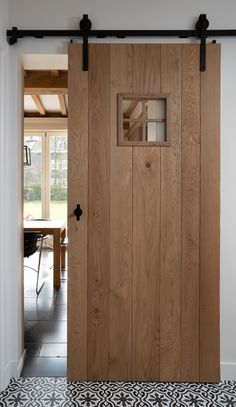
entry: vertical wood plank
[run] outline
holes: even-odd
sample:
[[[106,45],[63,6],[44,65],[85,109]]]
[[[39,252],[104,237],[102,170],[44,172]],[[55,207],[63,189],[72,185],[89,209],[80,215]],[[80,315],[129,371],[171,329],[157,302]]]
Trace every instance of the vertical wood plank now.
[[[132,333],[132,380],[159,380],[159,280],[160,258],[160,149],[156,147],[133,147],[133,270]],[[142,93],[160,93],[160,45],[133,45],[133,92]]]
[[[87,208],[88,202],[87,198],[88,182],[88,161],[87,157],[88,153],[88,73],[82,71],[82,46],[77,44],[69,44],[69,68],[68,77],[69,81],[68,86],[69,103],[68,136],[68,216],[68,235],[69,239],[68,252],[68,267],[69,271],[68,278],[68,380],[87,380],[87,219],[88,215]],[[80,222],[77,222],[73,212],[78,202],[82,206],[83,212]]]
[[[201,250],[200,271],[200,380],[216,382],[220,380],[220,362],[219,357],[220,353],[219,334],[219,267],[220,245],[220,45],[212,44],[207,45],[206,64],[206,71],[201,74],[201,223],[200,246]]]
[[[182,45],[182,158],[182,256],[181,297],[181,381],[199,381],[199,253],[200,201],[200,82],[199,59],[199,47],[196,45]]]
[[[171,147],[161,148],[161,266],[160,289],[160,380],[167,381],[176,381],[180,380],[180,309],[181,287],[180,281],[181,277],[181,45],[161,45],[161,92],[170,94],[169,109],[170,107],[170,121],[169,132]]]
[[[109,313],[109,380],[131,380],[131,284],[132,262],[132,148],[128,146],[124,148],[117,146],[117,94],[123,92],[130,93],[132,90],[132,45],[111,45],[110,48],[110,299],[109,304],[110,308]]]
[[[101,44],[90,44],[89,89],[89,198],[89,209],[88,230],[89,236],[88,249],[88,380],[107,380],[108,376],[108,341],[109,287],[109,45]]]

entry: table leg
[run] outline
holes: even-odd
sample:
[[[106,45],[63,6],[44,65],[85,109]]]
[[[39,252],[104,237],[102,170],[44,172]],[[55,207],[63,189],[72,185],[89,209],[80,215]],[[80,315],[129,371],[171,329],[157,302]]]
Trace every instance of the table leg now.
[[[65,269],[66,265],[65,264],[65,256],[66,248],[65,246],[61,246],[61,268],[64,269]],[[66,232],[65,229],[64,229],[61,235],[61,239],[62,241],[65,237]]]
[[[54,287],[59,288],[61,283],[60,273],[61,267],[61,247],[60,236],[61,238],[60,230],[54,230],[53,237],[53,247],[54,267],[54,273],[53,277],[54,281]]]

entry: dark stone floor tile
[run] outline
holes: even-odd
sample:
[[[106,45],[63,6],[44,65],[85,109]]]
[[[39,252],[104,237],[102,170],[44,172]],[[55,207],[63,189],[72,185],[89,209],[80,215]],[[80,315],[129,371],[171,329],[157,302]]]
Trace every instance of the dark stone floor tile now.
[[[41,291],[40,290],[39,298],[55,298],[56,294],[56,289],[53,288],[53,287],[46,285],[46,281],[45,283]],[[36,298],[37,296],[35,288],[36,286],[32,288],[28,288],[24,290],[24,297],[27,298]],[[39,282],[39,288],[43,282],[43,278],[40,284]]]
[[[25,341],[31,343],[54,342],[67,342],[67,321],[56,321],[50,320],[52,321],[28,321],[27,324],[28,324],[25,331]],[[31,322],[31,327],[30,325]]]
[[[27,358],[30,357],[37,357],[39,354],[41,348],[41,344],[39,343],[40,344],[34,343],[25,343],[25,346]]]
[[[21,375],[23,377],[48,377],[55,376],[63,377],[67,375],[67,359],[65,358],[54,358],[30,357],[32,358],[27,358]]]
[[[25,323],[27,321],[30,315],[30,312],[29,311],[25,311],[24,313],[24,317]]]
[[[51,319],[51,317],[52,311],[30,311],[27,320],[30,321],[47,321]]]
[[[50,311],[52,307],[53,303],[53,298],[43,298],[39,296],[35,298],[25,298],[24,301],[24,307],[26,312],[35,311]]]
[[[52,273],[46,273],[40,272],[40,276],[39,287],[44,281],[44,285],[40,293],[38,298],[54,298],[56,294],[56,290],[53,286],[53,284]],[[25,273],[24,282],[24,297],[27,298],[35,298],[37,297],[36,290],[36,281],[37,275],[35,272],[32,276],[30,275]]]
[[[62,278],[60,290],[53,287],[53,268],[49,267],[53,260],[52,253],[43,251],[42,255],[41,270],[41,278],[45,281],[45,285],[37,298],[35,291],[36,279],[36,273],[29,269],[25,268],[25,288],[24,292],[25,298],[25,346],[27,353],[27,357],[22,375],[31,377],[36,376],[66,376],[67,370],[66,364],[67,346],[67,270],[62,271]],[[34,258],[30,265],[34,266],[37,262],[36,256],[30,256]]]
[[[39,357],[67,357],[67,344],[65,343],[43,343],[40,350]]]
[[[50,319],[54,320],[65,321],[67,320],[67,304],[55,303],[50,314]]]
[[[67,304],[67,283],[65,286],[65,282],[64,284],[62,281],[61,286],[57,293],[55,297],[55,305],[58,304]]]
[[[24,326],[25,340],[26,338],[26,337],[31,330],[35,328],[37,328],[38,322],[39,321],[31,321],[27,320],[27,322],[26,320]],[[27,341],[26,339],[26,342],[35,342],[33,341]]]

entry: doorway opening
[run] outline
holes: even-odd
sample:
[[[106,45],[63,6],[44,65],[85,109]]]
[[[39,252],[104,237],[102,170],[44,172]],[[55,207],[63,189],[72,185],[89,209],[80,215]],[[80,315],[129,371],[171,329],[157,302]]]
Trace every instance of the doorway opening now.
[[[67,55],[25,55],[24,60],[24,138],[23,143],[25,152],[23,174],[24,210],[23,214],[24,220],[24,338],[26,353],[26,360],[21,376],[67,376],[67,278],[68,274],[67,263],[67,173],[68,142],[67,121],[68,110],[67,81]],[[27,252],[28,242],[32,237],[36,239],[32,253]]]

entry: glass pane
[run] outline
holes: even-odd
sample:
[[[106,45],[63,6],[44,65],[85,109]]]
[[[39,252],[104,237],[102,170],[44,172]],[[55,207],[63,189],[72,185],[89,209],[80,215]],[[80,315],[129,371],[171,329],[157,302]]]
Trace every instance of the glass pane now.
[[[147,119],[161,120],[165,119],[165,101],[164,99],[160,99],[158,100],[152,100],[146,101],[147,109]]]
[[[51,135],[50,138],[50,219],[61,220],[67,222],[67,135],[62,135],[58,134],[56,135]]]
[[[147,125],[148,134],[147,135],[147,141],[158,142],[162,142],[166,141],[165,132],[165,123],[163,122],[157,123],[159,122],[148,122]]]
[[[142,141],[143,137],[143,122],[134,121],[136,122],[129,121],[131,122],[123,122],[123,137],[124,141]]]
[[[127,119],[134,120],[138,120],[142,119],[143,106],[142,105],[142,100],[136,100],[138,99],[132,100],[123,99],[122,107],[123,111],[123,116],[124,120]]]
[[[24,166],[24,219],[34,219],[41,218],[42,216],[41,188],[42,166],[42,138],[39,136],[34,136],[30,135],[24,137],[24,145],[26,145],[30,148],[31,156],[31,165],[27,166]]]

